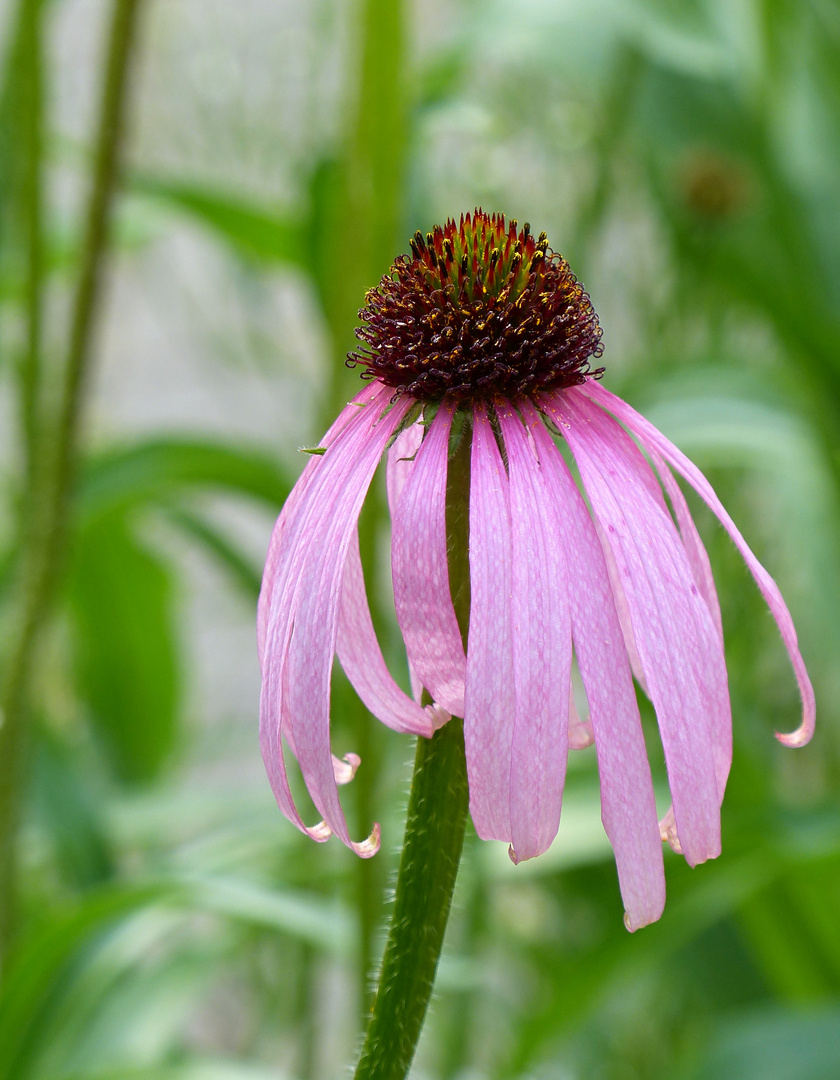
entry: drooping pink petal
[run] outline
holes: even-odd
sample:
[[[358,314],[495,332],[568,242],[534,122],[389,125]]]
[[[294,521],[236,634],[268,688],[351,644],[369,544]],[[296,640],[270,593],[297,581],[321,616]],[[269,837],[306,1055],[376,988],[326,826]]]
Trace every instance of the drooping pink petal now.
[[[719,635],[723,640],[723,630],[720,606],[708,555],[693,519],[682,491],[667,465],[658,453],[649,450],[649,455],[660,477],[673,506],[679,528],[695,581],[708,606]]]
[[[262,660],[263,675],[260,703],[260,747],[269,779],[280,809],[296,826],[315,840],[324,841],[332,834],[325,820],[311,827],[305,825],[294,804],[287,778],[283,749],[284,737],[295,753],[293,735],[287,723],[288,703],[288,654],[300,581],[298,569],[304,563],[308,549],[307,521],[321,512],[317,498],[308,498],[323,468],[322,457],[316,457],[307,465],[300,488],[294,490],[274,531],[268,567],[264,576],[258,634],[264,645]],[[340,444],[331,452],[330,469],[334,464],[335,455],[342,455],[341,442],[352,441],[382,414],[389,397],[379,388],[375,394],[367,386],[328,432],[330,444]],[[334,757],[330,755],[334,778],[341,773]]]
[[[720,607],[712,574],[709,558],[680,487],[662,458],[654,451],[650,455],[672,503],[680,533],[694,580],[708,608],[722,648],[724,638]],[[716,767],[721,803],[732,759],[732,731],[731,708],[711,710],[709,714],[710,729],[715,749]],[[660,824],[660,833],[678,852],[682,853],[676,831],[673,810],[668,811]]]
[[[630,611],[615,557],[606,534],[596,517],[594,523],[604,556],[617,612],[632,673],[644,693],[650,697],[637,648],[630,615]]]
[[[362,856],[372,855],[378,847],[378,827],[366,842],[351,842],[336,790],[336,774],[329,742],[329,685],[336,638],[340,590],[349,544],[366,491],[388,439],[411,403],[399,402],[383,416],[391,393],[382,387],[338,434],[324,456],[318,458],[304,495],[289,519],[275,570],[276,579],[269,603],[261,710],[261,744],[280,808],[300,827],[300,817],[289,809],[288,787],[281,752],[281,732],[286,734],[298,759],[311,796],[331,830]]]
[[[508,478],[485,407],[479,404],[474,408],[471,456],[469,544],[471,597],[465,697],[465,738],[472,819],[479,837],[511,842],[510,801],[511,749],[516,707],[514,684],[511,599],[511,528]]]
[[[307,490],[319,462],[319,455],[312,455],[286,501],[272,531],[264,569],[261,589],[257,609],[257,638],[259,662],[262,669],[270,606],[285,536],[287,535],[289,522],[294,516]],[[337,436],[347,425],[350,420],[358,415],[359,411],[381,393],[381,387],[374,383],[368,383],[340,413],[321,441],[321,447],[329,447]]]
[[[309,525],[311,532],[310,556],[301,572],[300,594],[305,600],[297,607],[289,650],[289,727],[293,733],[297,757],[310,794],[333,832],[360,855],[374,854],[379,843],[351,841],[337,793],[330,753],[330,687],[332,663],[335,652],[341,591],[347,555],[366,493],[380,458],[393,431],[411,403],[398,401],[389,414],[368,429],[355,445],[355,460],[345,473],[335,467],[331,476],[322,470],[321,496],[325,513]]]
[[[367,599],[359,547],[357,528],[351,538],[344,575],[337,640],[337,654],[345,673],[364,704],[379,720],[395,730],[430,737],[436,727],[430,710],[423,709],[398,686],[388,670],[374,629]]]
[[[395,520],[397,506],[404,486],[413,465],[414,459],[423,439],[424,425],[420,421],[404,429],[397,437],[387,454],[386,481],[387,495],[391,520]]]
[[[455,407],[442,403],[416,456],[398,503],[393,525],[392,560],[395,605],[410,664],[435,701],[452,715],[463,716],[466,658],[449,587],[445,510],[449,434]]]
[[[805,745],[813,735],[815,720],[815,701],[813,689],[799,648],[794,624],[776,583],[756,558],[703,474],[678,448],[642,416],[623,401],[596,382],[590,380],[578,389],[591,399],[608,410],[638,438],[646,450],[658,452],[695,490],[718,518],[732,539],[748,566],[776,621],[793,666],[803,704],[803,716],[799,728],[790,734],[777,733],[777,737],[784,745],[795,747]]]
[[[425,428],[422,422],[418,421],[407,428],[397,437],[387,455],[386,483],[390,517],[393,523],[396,516],[396,509],[404,486],[413,465],[414,458],[421,444]],[[420,703],[423,691],[422,683],[409,660],[408,664],[410,685],[413,699]],[[438,706],[431,707],[439,714],[435,727],[441,726],[450,715]]]
[[[524,406],[544,474],[548,482],[555,515],[557,534],[564,546],[569,568],[569,598],[575,654],[587,695],[599,766],[603,825],[614,849],[628,928],[634,930],[660,918],[665,902],[664,868],[653,786],[643,732],[625,648],[603,552],[589,511],[560,452],[533,407]]]
[[[280,718],[281,706],[281,690],[283,679],[283,665],[278,662],[272,666],[270,662],[271,650],[275,642],[269,632],[266,644],[269,660],[264,670],[260,702],[260,748],[270,784],[279,808],[288,819],[311,838],[319,842],[327,841],[332,831],[324,820],[313,826],[306,826],[295,805],[290,789],[285,763]]]
[[[511,599],[514,687],[516,703],[511,741],[510,799],[511,857],[516,862],[545,852],[557,833],[568,752],[568,711],[571,665],[571,631],[567,591],[568,570],[561,548],[552,511],[552,498],[525,429],[513,408],[506,404],[496,407],[508,458],[512,533],[511,554]]]
[[[722,645],[707,607],[692,576],[687,557],[672,520],[642,476],[649,467],[639,451],[619,425],[574,388],[553,396],[546,409],[557,421],[575,457],[590,501],[613,550],[629,607],[638,650],[661,731],[680,842],[691,866],[720,853],[720,804],[728,768],[726,749],[712,734],[726,727],[729,704]]]

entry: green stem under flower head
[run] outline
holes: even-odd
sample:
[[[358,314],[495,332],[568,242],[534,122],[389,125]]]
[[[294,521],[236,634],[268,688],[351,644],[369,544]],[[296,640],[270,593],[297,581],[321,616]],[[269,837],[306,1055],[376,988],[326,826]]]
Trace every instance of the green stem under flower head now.
[[[365,1041],[355,1076],[357,1080],[402,1080],[408,1072],[416,1049],[436,975],[462,851],[468,808],[468,788],[462,719],[454,717],[430,738],[418,737],[403,849],[399,869],[391,925]],[[465,644],[469,617],[468,507],[469,499],[470,430],[465,424],[448,469],[446,514],[451,594]]]

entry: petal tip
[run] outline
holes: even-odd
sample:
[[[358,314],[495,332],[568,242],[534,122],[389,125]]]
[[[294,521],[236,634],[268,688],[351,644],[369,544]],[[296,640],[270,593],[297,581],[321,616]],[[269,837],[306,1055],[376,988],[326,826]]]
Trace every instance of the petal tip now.
[[[343,760],[333,756],[333,766],[336,785],[346,785],[352,781],[361,762],[360,757],[356,754],[351,752],[344,755]]]
[[[673,808],[671,806],[659,823],[659,828],[661,840],[669,845],[675,853],[680,855],[684,854],[677,831],[675,817]]]
[[[378,853],[381,845],[381,830],[380,825],[377,821],[374,825],[370,835],[366,840],[353,845],[353,847],[357,855],[362,858],[370,858]]]
[[[443,727],[452,718],[452,714],[447,711],[437,704],[428,705],[425,710],[431,721],[431,734]]]
[[[323,819],[321,822],[305,830],[309,837],[317,842],[322,843],[327,841],[332,834],[332,829]]]
[[[795,731],[788,733],[775,732],[776,739],[784,746],[790,748],[801,748],[808,744],[813,736],[814,732],[814,721],[812,717],[805,717],[800,725]]]
[[[591,721],[587,719],[574,722],[570,722],[568,733],[568,740],[569,748],[573,750],[580,750],[585,749],[594,744],[594,733]]]

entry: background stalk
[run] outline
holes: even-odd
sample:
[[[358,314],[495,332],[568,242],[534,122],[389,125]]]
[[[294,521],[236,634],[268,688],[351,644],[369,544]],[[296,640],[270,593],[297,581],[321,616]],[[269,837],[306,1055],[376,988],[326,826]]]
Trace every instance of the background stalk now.
[[[355,1080],[400,1080],[407,1075],[417,1046],[433,988],[455,886],[464,839],[469,799],[462,719],[454,717],[429,739],[418,737],[403,849],[398,873],[393,914],[374,1003]],[[469,561],[468,557],[470,430],[466,423],[448,467],[446,513],[450,587],[465,645],[469,619]]]
[[[124,126],[128,70],[140,0],[114,0],[102,94],[92,182],[61,393],[53,424],[44,423],[38,432],[26,430],[27,442],[45,441],[43,468],[35,469],[29,494],[28,522],[24,525],[19,605],[0,694],[3,721],[0,736],[0,961],[15,933],[17,880],[17,834],[25,776],[28,699],[36,669],[37,645],[49,608],[66,545],[70,500],[76,464],[82,401],[90,366],[92,329],[101,287],[111,208],[118,178],[118,165]],[[32,378],[23,380],[23,411],[28,420]],[[39,309],[30,302],[30,326]],[[31,373],[37,391],[37,369]]]
[[[346,354],[356,343],[353,333],[366,290],[386,272],[396,253],[405,246],[405,170],[410,119],[407,95],[407,6],[404,0],[362,0],[358,6],[357,36],[344,105],[346,133],[343,152],[331,181],[335,189],[323,235],[323,266],[341,266],[341,273],[331,271],[320,282],[320,293],[332,340],[332,360],[329,383],[322,399],[321,429],[325,428],[358,390],[358,373],[345,367]],[[382,899],[390,867],[384,852],[382,858],[354,861],[353,903],[360,917],[357,981],[360,1015],[368,1013],[372,999],[371,981],[377,959],[383,915]],[[372,823],[384,746],[383,731],[349,687],[342,703],[342,718],[348,727],[350,743],[363,762],[352,786],[353,808],[357,832],[366,834]],[[383,485],[373,484],[360,525],[361,559],[368,581],[374,579],[377,545],[386,516]],[[374,625],[381,630],[389,624],[376,588],[369,589]]]

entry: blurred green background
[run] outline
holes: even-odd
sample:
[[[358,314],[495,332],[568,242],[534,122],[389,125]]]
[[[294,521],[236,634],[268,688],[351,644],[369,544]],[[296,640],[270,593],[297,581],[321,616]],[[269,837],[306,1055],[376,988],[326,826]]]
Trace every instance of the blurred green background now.
[[[724,808],[724,856],[693,871],[676,855],[666,858],[669,900],[661,922],[630,937],[625,930],[612,856],[600,825],[594,751],[573,753],[559,841],[545,857],[513,869],[503,847],[469,837],[438,987],[412,1075],[450,1080],[834,1080],[840,1073],[840,520],[840,3],[832,0],[166,0],[4,0],[0,5],[0,666],[6,716],[0,731],[0,1080],[299,1080],[347,1075],[381,944],[410,771],[411,743],[367,717],[337,673],[334,700],[335,752],[359,751],[364,764],[343,798],[360,836],[380,819],[385,843],[377,859],[361,863],[338,843],[313,845],[280,816],[261,768],[256,735],[259,680],[253,625],[260,570],[272,523],[303,463],[297,447],[314,444],[356,383],[343,364],[363,296],[415,231],[480,204],[543,228],[588,287],[605,328],[606,384],[648,415],[704,469],[788,599],[818,696],[819,732],[807,750],[785,751],[771,733],[798,725],[796,688],[773,622],[729,541],[694,501],[721,593],[735,725],[735,759]],[[396,671],[405,666],[388,601],[387,529],[381,496],[367,507],[363,540],[381,636]],[[652,763],[665,799],[661,752]]]

